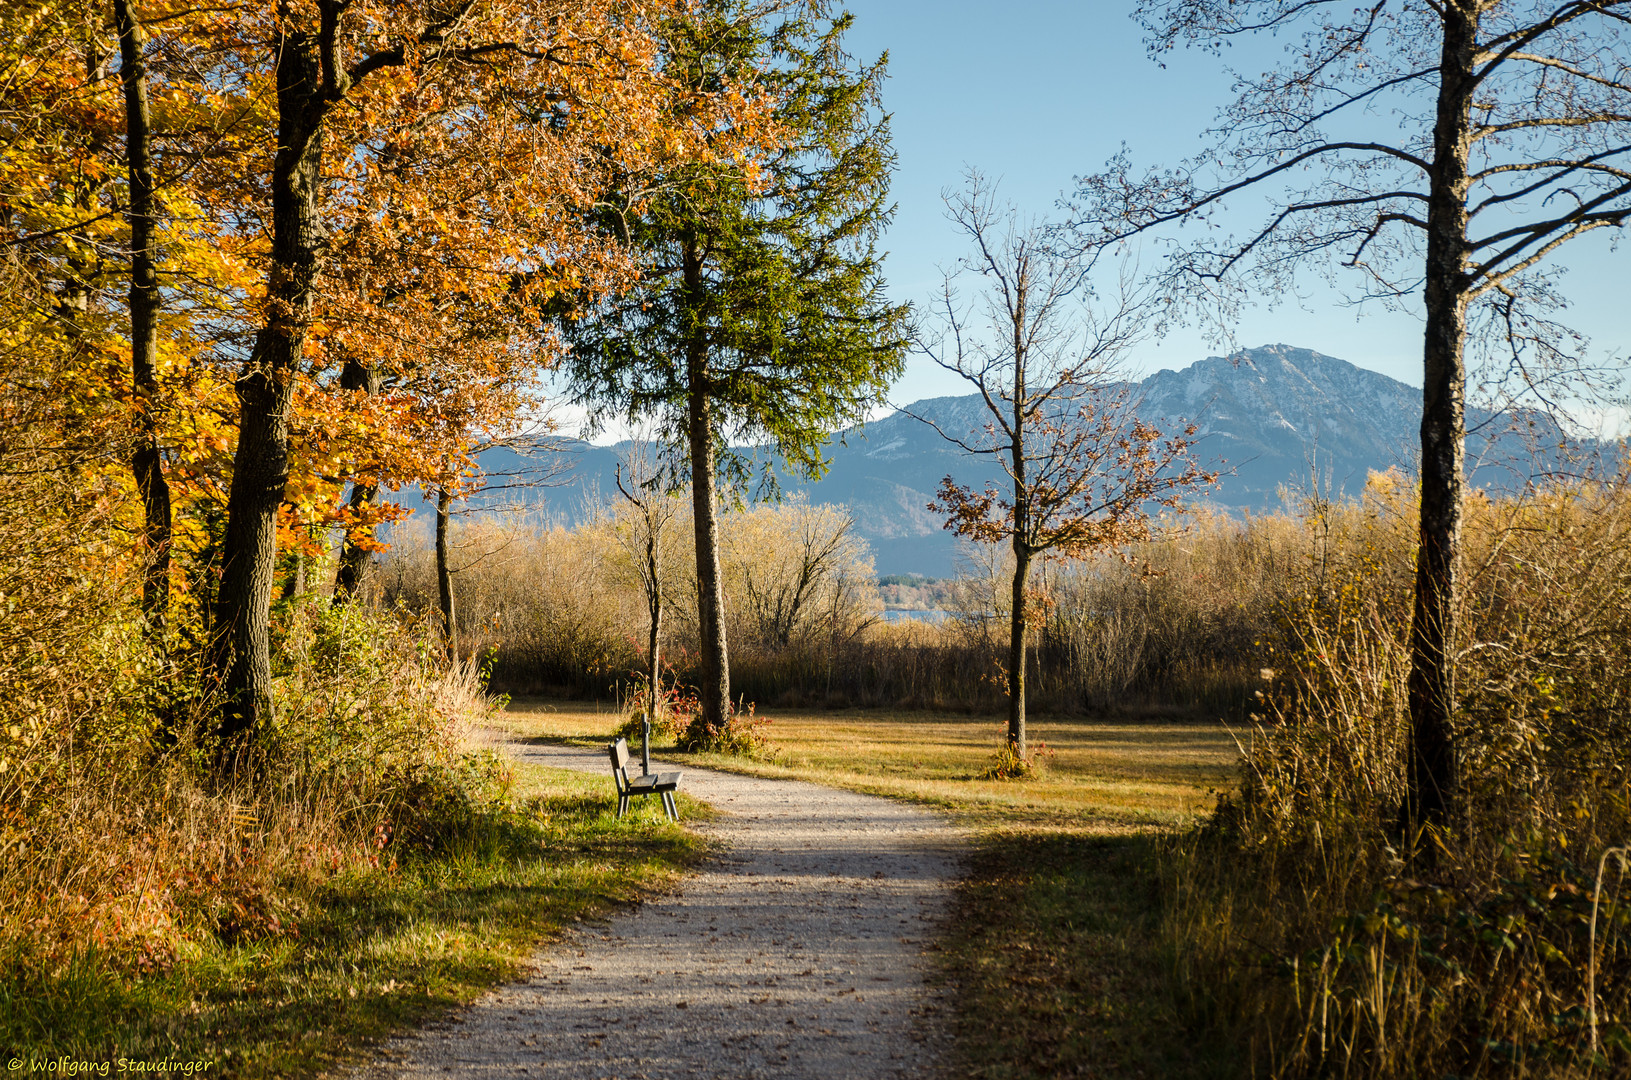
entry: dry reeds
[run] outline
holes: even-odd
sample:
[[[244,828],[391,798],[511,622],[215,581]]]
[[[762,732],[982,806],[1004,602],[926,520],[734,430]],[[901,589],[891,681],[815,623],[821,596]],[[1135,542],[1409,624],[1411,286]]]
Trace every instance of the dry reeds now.
[[[1631,491],[1624,479],[1556,488],[1521,500],[1471,502],[1467,519],[1457,742],[1465,775],[1458,818],[1447,827],[1416,834],[1403,831],[1409,593],[1411,492],[1385,480],[1373,486],[1363,504],[1320,508],[1321,557],[1299,571],[1300,587],[1289,592],[1255,714],[1244,786],[1172,860],[1169,938],[1195,1021],[1233,1034],[1261,1075],[1560,1077],[1622,1074],[1631,1062],[1631,909],[1606,857],[1631,835],[1631,713]]]
[[[972,547],[966,570],[948,589],[949,616],[938,622],[885,622],[868,554],[841,510],[795,502],[726,514],[724,564],[733,694],[759,704],[932,708],[962,711],[996,708],[1003,702],[1008,591],[1000,552]],[[1272,627],[1288,572],[1312,558],[1301,519],[1284,515],[1243,520],[1203,516],[1175,543],[1151,544],[1086,562],[1044,565],[1036,575],[1037,633],[1031,652],[1030,693],[1036,708],[1065,712],[1226,710],[1251,691],[1258,643]],[[617,543],[621,509],[613,505],[578,527],[473,521],[457,525],[453,565],[461,642],[491,663],[494,685],[515,693],[627,699],[644,667],[647,610],[624,545]],[[687,683],[696,651],[693,558],[685,521],[671,527],[663,560],[669,612],[661,649],[675,681]],[[399,538],[373,578],[386,604],[429,613],[437,601],[430,544],[410,533]]]

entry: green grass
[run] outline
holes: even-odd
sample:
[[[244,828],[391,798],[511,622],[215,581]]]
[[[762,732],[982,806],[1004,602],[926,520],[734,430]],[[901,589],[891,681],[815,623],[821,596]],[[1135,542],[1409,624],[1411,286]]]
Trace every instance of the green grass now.
[[[155,976],[119,976],[89,954],[48,974],[18,967],[0,974],[0,1040],[24,1063],[59,1059],[99,1062],[179,1060],[214,1062],[203,1074],[245,1077],[308,1075],[357,1059],[368,1042],[434,1018],[518,973],[529,954],[574,921],[590,920],[672,884],[702,853],[702,840],[649,809],[616,822],[606,779],[517,765],[517,794],[528,797],[525,811],[487,822],[439,854],[407,857],[395,873],[372,873],[334,880],[313,902],[294,935],[231,946],[212,936],[191,942],[170,971]],[[694,800],[682,809],[689,819],[707,813]]]
[[[723,770],[768,777],[800,779],[920,802],[943,809],[970,830],[976,846],[937,952],[939,972],[957,1001],[953,1075],[984,1080],[1028,1080],[1070,1076],[1204,1078],[1230,1075],[1230,1064],[1182,1034],[1161,941],[1159,863],[1166,836],[1212,806],[1213,792],[1232,781],[1239,748],[1222,725],[1102,722],[1044,717],[1031,723],[1031,734],[1054,749],[1053,763],[1039,779],[994,782],[981,777],[1004,736],[1002,719],[913,712],[771,712],[772,753],[764,760],[664,751],[664,755]],[[503,718],[514,736],[602,745],[623,718],[609,708],[520,699]]]
[[[941,952],[941,973],[956,991],[957,1076],[987,1080],[1069,1077],[1152,1077],[1192,1080],[1230,1075],[1228,1062],[1183,1034],[1159,935],[1159,891],[1150,867],[1159,856],[1157,835],[1041,827],[984,832],[958,893]]]

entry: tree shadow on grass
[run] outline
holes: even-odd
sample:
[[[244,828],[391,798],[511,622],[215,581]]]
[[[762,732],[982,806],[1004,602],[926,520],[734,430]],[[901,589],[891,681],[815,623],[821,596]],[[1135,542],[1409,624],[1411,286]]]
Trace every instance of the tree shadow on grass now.
[[[1219,1080],[1239,1074],[1222,1052],[1196,1043],[1182,1028],[1158,934],[1159,892],[1155,862],[1160,836],[1147,833],[1106,834],[1084,830],[1004,829],[987,834],[969,862],[969,875],[959,888],[942,952],[941,975],[958,1002],[953,1075],[984,1080],[1022,1080],[1079,1076]]]

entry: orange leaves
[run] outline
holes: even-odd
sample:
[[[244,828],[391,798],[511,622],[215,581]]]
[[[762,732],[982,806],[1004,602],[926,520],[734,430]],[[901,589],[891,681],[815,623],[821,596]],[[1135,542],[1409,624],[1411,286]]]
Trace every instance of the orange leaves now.
[[[684,89],[664,71],[655,28],[681,8],[668,0],[475,0],[444,26],[445,4],[356,0],[340,8],[317,198],[321,237],[309,293],[292,300],[293,261],[273,265],[273,174],[280,143],[276,69],[281,43],[322,28],[319,0],[252,3],[212,12],[136,0],[154,131],[154,239],[164,303],[158,315],[157,391],[137,398],[129,384],[125,300],[130,239],[119,52],[94,5],[58,1],[0,8],[0,232],[28,284],[5,280],[9,299],[0,316],[0,361],[43,349],[68,373],[55,416],[115,466],[125,460],[125,431],[139,415],[152,416],[176,498],[178,545],[206,542],[196,521],[224,502],[238,445],[239,403],[233,384],[266,330],[298,341],[283,518],[289,539],[305,527],[373,527],[339,505],[345,484],[360,479],[395,486],[439,479],[468,483],[467,447],[485,431],[506,429],[538,403],[540,374],[560,357],[561,344],[547,328],[569,298],[627,288],[638,271],[614,239],[585,225],[597,205],[661,163],[713,157],[751,171],[766,151],[767,100],[752,86],[728,85],[706,94]],[[350,362],[378,375],[377,394],[342,390],[338,374]],[[52,306],[71,293],[76,313],[67,320]]]

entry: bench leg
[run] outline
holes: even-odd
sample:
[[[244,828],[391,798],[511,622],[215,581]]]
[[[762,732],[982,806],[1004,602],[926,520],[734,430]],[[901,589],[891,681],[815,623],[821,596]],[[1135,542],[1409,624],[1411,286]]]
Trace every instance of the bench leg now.
[[[679,820],[677,810],[677,806],[674,796],[672,792],[663,792],[663,796],[665,812],[671,821],[677,822]]]
[[[629,810],[630,801],[628,795],[619,795],[616,819],[621,820]]]

